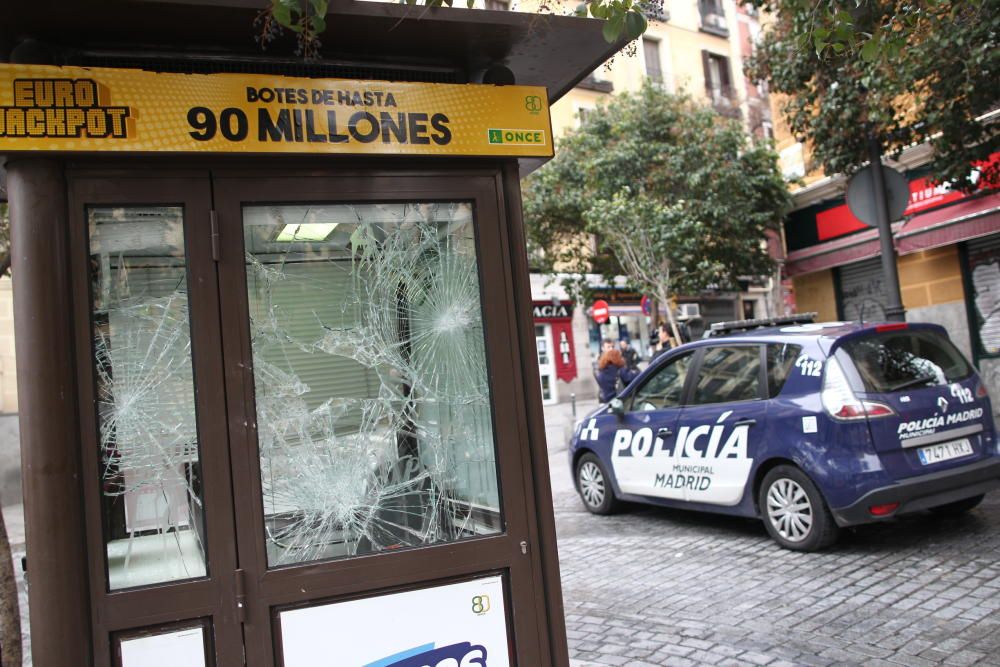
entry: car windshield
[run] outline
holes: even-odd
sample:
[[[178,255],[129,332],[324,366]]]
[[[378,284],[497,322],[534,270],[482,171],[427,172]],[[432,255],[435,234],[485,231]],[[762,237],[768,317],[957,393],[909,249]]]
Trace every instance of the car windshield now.
[[[972,369],[963,357],[949,340],[936,332],[911,330],[871,335],[846,342],[844,347],[858,371],[867,392],[886,393],[920,387],[942,385],[965,378],[971,373]]]

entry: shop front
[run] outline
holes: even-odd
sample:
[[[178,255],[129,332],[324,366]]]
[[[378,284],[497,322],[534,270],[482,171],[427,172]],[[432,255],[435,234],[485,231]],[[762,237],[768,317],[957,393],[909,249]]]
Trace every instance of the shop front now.
[[[995,324],[1000,301],[993,297],[1000,292],[1000,193],[986,190],[965,194],[929,184],[925,176],[918,170],[907,174],[910,185],[910,202],[903,219],[892,224],[903,303],[908,321],[935,322],[945,327],[958,347],[977,365],[993,397],[1000,394],[1000,345]],[[877,233],[856,219],[840,198],[798,209],[785,223],[788,248],[787,271],[792,278],[796,305],[800,312],[816,311],[823,320],[884,321],[887,304],[883,282]]]
[[[168,1],[101,15],[19,17],[50,45],[16,50],[0,71],[0,153],[5,155],[14,242],[15,308],[34,665],[167,665],[356,666],[568,664],[537,371],[542,339],[535,336],[520,214],[519,176],[553,155],[547,105],[609,54],[596,22],[441,10],[415,20],[403,6],[338,5],[336,19],[369,37],[365,52],[392,53],[400,80],[325,77],[322,66],[220,53],[228,44],[207,25],[192,35],[183,20],[192,6]],[[531,41],[529,20],[545,21],[556,44],[578,44],[574,66],[522,85],[474,85],[471,72],[499,59],[512,79],[547,55]],[[252,27],[252,3],[219,2],[209,12],[222,25]],[[559,378],[563,329],[553,316],[544,340]],[[156,49],[216,39],[214,59]],[[426,63],[428,33],[454,40],[431,68]],[[145,25],[158,41],[145,61],[134,46]],[[452,83],[441,83],[448,54],[456,65]],[[82,42],[99,34],[100,49]]]

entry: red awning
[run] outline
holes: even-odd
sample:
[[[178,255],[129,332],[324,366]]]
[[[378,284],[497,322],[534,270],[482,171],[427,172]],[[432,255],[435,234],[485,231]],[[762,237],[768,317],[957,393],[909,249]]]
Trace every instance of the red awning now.
[[[1000,191],[988,195],[965,200],[959,203],[914,216],[906,222],[902,229],[895,234],[895,245],[899,254],[903,255],[947,245],[991,234],[1000,232]]]
[[[971,198],[921,214],[916,215],[906,221],[893,224],[894,244],[900,256],[1000,232],[1000,191],[983,196]],[[876,229],[868,229],[861,232],[838,238],[788,253],[786,268],[788,275],[792,277],[848,264],[877,256],[881,253]]]
[[[802,249],[789,252],[786,265],[787,274],[792,277],[844,265],[877,256],[880,251],[877,229],[868,229],[861,232],[821,243]],[[903,223],[895,223],[892,228],[898,229]]]

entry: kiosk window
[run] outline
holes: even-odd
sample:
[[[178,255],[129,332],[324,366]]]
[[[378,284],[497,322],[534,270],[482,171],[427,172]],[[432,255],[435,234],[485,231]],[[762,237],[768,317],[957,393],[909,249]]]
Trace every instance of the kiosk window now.
[[[268,562],[274,566],[453,541],[502,531],[472,208],[466,203],[301,205],[247,206],[243,211],[255,392]]]
[[[109,585],[111,590],[205,576],[206,570],[201,471],[194,394],[183,232],[183,210],[179,207],[96,207],[88,210],[94,357],[97,385],[102,501]]]

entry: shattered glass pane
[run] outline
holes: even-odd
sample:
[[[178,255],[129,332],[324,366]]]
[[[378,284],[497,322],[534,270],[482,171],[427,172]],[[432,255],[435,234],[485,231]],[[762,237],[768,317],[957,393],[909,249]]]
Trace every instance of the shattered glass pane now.
[[[91,274],[94,364],[97,378],[97,408],[99,421],[102,510],[107,553],[110,590],[205,576],[206,566],[200,466],[194,395],[183,235],[183,210],[179,207],[102,207],[88,209]]]
[[[502,525],[471,205],[462,203],[307,205],[250,206],[243,209],[259,449],[269,565],[274,566],[446,542],[502,531]]]

